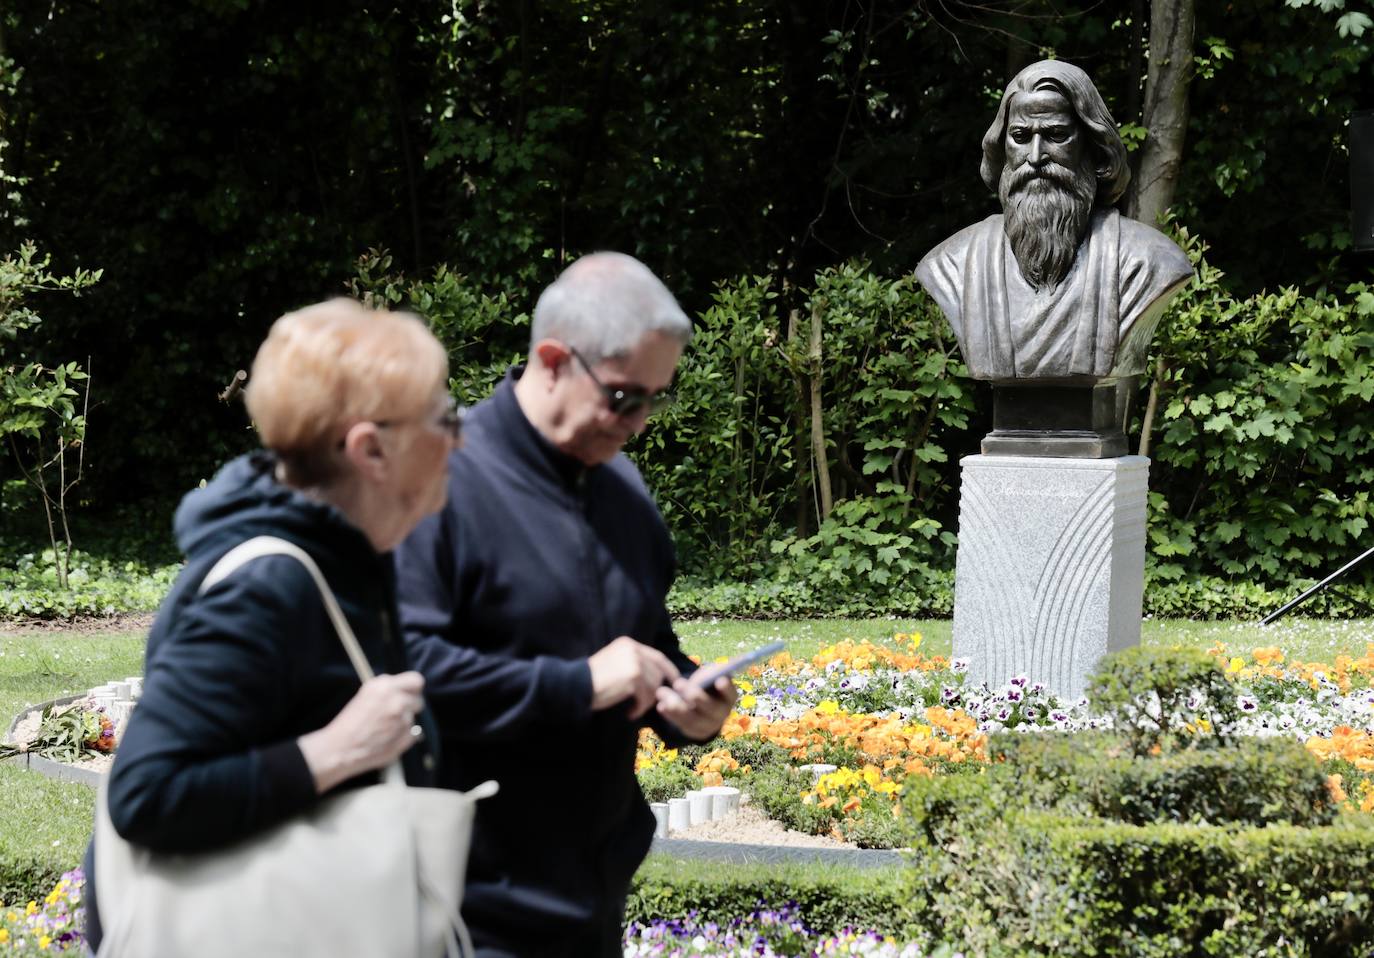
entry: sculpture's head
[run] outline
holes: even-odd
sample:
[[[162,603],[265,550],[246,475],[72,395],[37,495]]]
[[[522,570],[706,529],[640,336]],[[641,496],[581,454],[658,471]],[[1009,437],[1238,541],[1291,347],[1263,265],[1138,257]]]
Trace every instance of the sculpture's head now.
[[[997,192],[1003,209],[1006,233],[1024,277],[1038,288],[1055,287],[1068,273],[1094,207],[1110,207],[1122,196],[1130,179],[1125,150],[1112,118],[1091,80],[1081,69],[1061,61],[1041,61],[1022,70],[1006,88],[993,124],[983,138],[982,179]]]

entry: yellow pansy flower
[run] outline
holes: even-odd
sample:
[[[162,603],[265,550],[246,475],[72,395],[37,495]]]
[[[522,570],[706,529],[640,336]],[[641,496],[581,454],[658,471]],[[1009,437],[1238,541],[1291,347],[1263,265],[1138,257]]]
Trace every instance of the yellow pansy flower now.
[[[753,708],[757,703],[756,695],[746,694],[737,701],[740,708],[749,709]]]
[[[39,937],[38,942],[38,947],[41,949],[46,949],[52,940],[50,936],[44,935]]]
[[[1244,660],[1240,657],[1232,657],[1227,668],[1227,672],[1232,673],[1236,673],[1242,670],[1244,666]]]
[[[0,945],[6,942],[9,940],[10,934],[8,930],[0,927]]]
[[[30,900],[26,906],[25,913],[27,916],[31,916],[37,913],[38,909],[36,901]]]

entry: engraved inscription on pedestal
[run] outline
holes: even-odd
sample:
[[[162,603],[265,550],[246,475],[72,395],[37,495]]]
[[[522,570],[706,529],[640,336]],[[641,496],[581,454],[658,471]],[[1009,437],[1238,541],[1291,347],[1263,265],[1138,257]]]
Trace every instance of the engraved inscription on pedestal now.
[[[1103,654],[1139,643],[1142,600],[1148,459],[1134,456],[1095,460],[974,456],[963,459],[954,612],[954,656],[970,659],[970,679],[999,685],[1020,674],[1072,698],[1083,694],[1088,676]]]

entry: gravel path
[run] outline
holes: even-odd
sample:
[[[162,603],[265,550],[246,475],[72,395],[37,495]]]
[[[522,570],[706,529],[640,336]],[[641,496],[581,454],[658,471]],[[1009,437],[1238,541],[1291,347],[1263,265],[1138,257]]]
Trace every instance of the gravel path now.
[[[850,848],[858,847],[827,836],[812,835],[789,830],[779,823],[766,817],[761,811],[745,804],[736,815],[671,833],[671,838],[698,841],[795,847]]]

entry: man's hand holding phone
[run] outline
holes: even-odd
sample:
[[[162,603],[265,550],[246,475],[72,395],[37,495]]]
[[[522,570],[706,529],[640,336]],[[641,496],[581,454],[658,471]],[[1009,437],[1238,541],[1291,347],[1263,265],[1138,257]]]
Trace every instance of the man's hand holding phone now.
[[[697,741],[705,741],[717,734],[737,700],[738,692],[731,677],[734,673],[766,659],[783,650],[783,642],[775,642],[722,663],[714,663],[701,667],[689,677],[680,678],[658,690],[658,712],[688,737]]]
[[[701,666],[686,679],[702,688],[708,689],[714,686],[716,679],[722,676],[731,676],[753,665],[766,660],[786,649],[783,641],[775,641],[750,651],[736,656],[722,663],[713,663]]]

